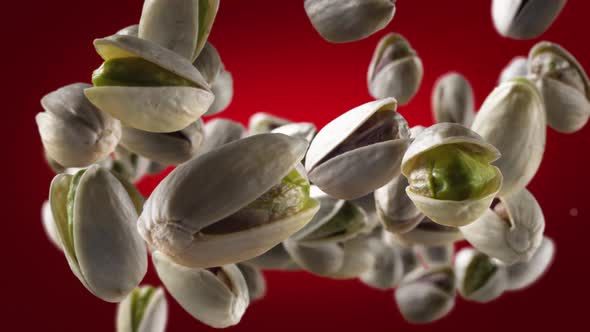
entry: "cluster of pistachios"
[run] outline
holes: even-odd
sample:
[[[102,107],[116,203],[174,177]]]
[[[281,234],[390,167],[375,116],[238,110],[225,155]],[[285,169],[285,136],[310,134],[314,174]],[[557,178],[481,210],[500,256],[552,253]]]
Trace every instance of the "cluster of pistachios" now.
[[[108,37],[95,40],[94,47],[105,62],[92,74],[92,84],[71,84],[44,96],[41,103],[45,111],[36,117],[47,161],[56,174],[42,209],[43,225],[50,240],[65,256],[70,269],[88,291],[104,301],[119,303],[116,323],[118,331],[164,332],[168,316],[165,290],[193,317],[212,327],[221,328],[238,324],[250,304],[267,293],[263,270],[300,270],[332,279],[358,279],[370,287],[395,290],[393,296],[403,317],[411,323],[428,323],[444,317],[453,309],[457,293],[469,301],[488,302],[508,291],[525,288],[539,279],[554,258],[554,243],[544,235],[545,217],[535,197],[525,188],[539,169],[544,152],[547,125],[565,133],[581,129],[590,117],[590,90],[588,77],[574,57],[556,44],[541,42],[532,49],[529,58],[513,61],[503,72],[498,85],[475,114],[473,92],[466,78],[455,72],[438,79],[431,99],[436,125],[411,127],[396,108],[409,102],[419,89],[423,74],[422,61],[401,34],[388,34],[379,42],[368,71],[368,88],[375,100],[347,110],[318,131],[313,123],[292,121],[265,113],[252,114],[248,127],[220,117],[206,122],[201,117],[225,110],[233,95],[233,82],[214,46],[207,41],[220,3],[215,0],[145,0],[140,21]],[[352,1],[308,0],[304,6],[314,26],[326,39],[336,42],[359,40],[379,30],[394,16],[395,0]],[[534,1],[493,1],[494,18],[508,8],[516,13],[507,26],[503,17],[498,29],[518,39],[546,29],[566,1],[556,1],[553,8]],[[176,166],[145,200],[134,185],[146,175],[161,173],[168,165]],[[148,253],[164,287],[139,286],[148,268]],[[455,255],[455,243],[465,240],[474,248],[465,248]],[[540,11],[545,19],[531,23],[531,13]]]

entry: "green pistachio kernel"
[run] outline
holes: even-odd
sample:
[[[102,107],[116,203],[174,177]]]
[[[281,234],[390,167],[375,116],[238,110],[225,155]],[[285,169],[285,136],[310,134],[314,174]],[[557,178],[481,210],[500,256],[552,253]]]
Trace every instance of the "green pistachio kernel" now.
[[[134,86],[147,87],[170,86],[196,86],[194,83],[153,63],[138,57],[129,57],[125,58],[118,58],[107,60],[97,69],[93,72],[92,79],[93,85],[97,87],[102,86]]]
[[[69,244],[72,246],[71,251],[73,257],[77,262],[77,260],[73,246],[74,242],[73,236],[74,230],[74,217],[75,197],[78,186],[82,176],[86,170],[84,169],[77,172],[73,177],[71,181],[67,196],[67,208],[68,228],[67,226],[68,233],[67,235],[69,240]]]
[[[350,202],[345,202],[337,213],[327,222],[305,238],[307,240],[313,240],[324,239],[349,234],[356,233],[364,228],[366,224],[364,221],[364,217],[360,209]]]
[[[147,286],[142,288],[136,288],[132,293],[131,305],[132,311],[132,331],[135,332],[139,330],[139,327],[146,309],[153,294],[155,293],[156,289],[152,287]]]
[[[412,172],[409,180],[412,191],[419,194],[437,199],[457,201],[480,198],[488,194],[489,190],[497,175],[495,168],[481,156],[474,154],[465,146],[448,144],[437,147],[424,153],[417,159],[415,168]]]
[[[498,267],[494,265],[490,258],[484,254],[479,253],[475,256],[469,264],[465,273],[464,288],[465,295],[469,295],[476,291],[485,285],[486,283],[494,274],[497,271]]]

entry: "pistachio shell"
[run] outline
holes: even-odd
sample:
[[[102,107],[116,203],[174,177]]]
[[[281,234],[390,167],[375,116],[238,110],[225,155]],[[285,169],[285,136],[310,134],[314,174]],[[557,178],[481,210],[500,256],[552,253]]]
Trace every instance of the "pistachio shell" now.
[[[399,250],[386,244],[379,238],[369,240],[369,247],[374,258],[373,263],[369,270],[366,271],[360,275],[360,280],[367,285],[379,289],[389,289],[395,287],[402,279],[404,271],[404,267],[401,254]]]
[[[217,50],[210,42],[206,42],[204,47],[202,51],[197,58],[193,63],[193,64],[198,70],[202,75],[206,82],[211,86],[216,80],[218,76],[223,69],[223,64],[220,56]]]
[[[528,287],[541,278],[545,272],[550,266],[553,260],[555,253],[555,244],[550,238],[544,237],[538,249],[529,261],[516,263],[506,267],[508,282],[508,290],[519,290]]]
[[[343,264],[338,271],[328,276],[329,277],[337,279],[346,279],[357,278],[371,269],[375,264],[374,262],[376,258],[373,254],[369,245],[369,241],[370,237],[361,235],[341,243],[342,249],[344,253]]]
[[[508,197],[499,197],[504,211],[498,213],[491,209],[487,209],[485,213],[473,223],[459,228],[467,241],[478,250],[507,264],[529,261],[540,245],[543,238],[545,222],[542,210],[535,198],[528,190],[525,189]]]
[[[493,0],[492,5],[492,17],[494,25],[499,34],[503,36],[515,39],[532,39],[538,37],[546,31],[557,17],[565,5],[566,0],[554,0],[550,1],[542,0]]]
[[[306,122],[299,122],[297,123],[292,123],[283,125],[271,131],[273,133],[279,133],[294,137],[305,139],[306,141],[311,142],[315,136],[317,132],[316,126],[312,123]]]
[[[250,137],[226,144],[199,157],[179,166],[158,185],[146,203],[138,224],[138,231],[150,245],[170,256],[177,263],[194,267],[211,267],[247,260],[263,253],[284,240],[309,222],[319,207],[315,200],[310,199],[309,206],[297,213],[265,224],[220,234],[207,234],[206,228],[244,208],[281,181],[302,159],[307,145],[305,141],[280,134],[263,134]]]
[[[395,233],[405,233],[410,231],[416,227],[422,220],[424,216],[416,207],[405,192],[405,188],[409,185],[407,180],[404,176],[399,175],[384,186],[374,191],[377,215],[383,226],[389,231]]]
[[[249,131],[249,135],[253,135],[265,133],[268,133],[277,128],[284,125],[291,123],[291,121],[286,119],[281,118],[267,113],[259,112],[252,115],[249,120],[248,127]]]
[[[236,265],[242,274],[246,282],[248,289],[249,298],[251,302],[261,299],[265,296],[267,287],[266,282],[264,276],[260,270],[252,265],[247,263],[239,263]]]
[[[211,90],[215,96],[215,100],[207,111],[204,115],[209,116],[213,115],[225,110],[228,107],[232,100],[234,92],[233,91],[233,78],[231,74],[223,68],[211,86]]]
[[[500,84],[485,100],[474,121],[472,129],[501,152],[502,157],[494,163],[501,171],[503,178],[502,187],[498,195],[507,196],[524,189],[533,178],[540,166],[545,149],[546,135],[546,125],[543,99],[534,85],[529,80],[517,78]]]
[[[500,263],[493,259],[470,248],[464,248],[458,252],[455,261],[455,272],[458,284],[458,289],[462,297],[468,300],[484,303],[492,301],[502,295],[506,289],[507,285],[507,277],[505,268]]]
[[[438,78],[435,84],[432,95],[432,107],[436,123],[448,122],[461,124],[465,126],[470,126],[475,115],[474,110],[474,98],[471,86],[464,76],[455,72],[450,72]]]
[[[120,145],[116,149],[113,156],[113,163],[111,168],[114,172],[119,174],[130,182],[135,183],[139,181],[147,174],[152,163],[149,159],[143,157],[131,152]]]
[[[283,243],[280,243],[261,255],[244,262],[264,271],[265,270],[296,270],[300,269],[298,265],[293,261],[283,245]]]
[[[510,61],[502,71],[499,80],[499,84],[513,79],[519,77],[526,77],[528,74],[528,59],[523,56],[516,56]]]
[[[311,246],[303,245],[292,239],[286,239],[283,244],[285,249],[298,266],[311,273],[321,276],[327,276],[337,272],[344,265],[344,253],[342,247],[336,243],[330,243],[321,245]]]
[[[246,136],[247,132],[245,127],[240,123],[230,120],[219,118],[206,122],[204,129],[204,135],[205,133],[204,141],[197,153],[202,154],[226,144],[240,139]]]
[[[441,245],[451,244],[458,241],[463,240],[463,235],[457,227],[452,227],[439,224],[434,222],[426,216],[418,225],[408,232],[402,233],[390,233],[392,238],[398,242],[409,246],[412,245],[440,246]]]
[[[377,215],[375,198],[374,197],[374,193],[368,193],[367,195],[351,200],[350,202],[361,208],[365,213],[367,217],[367,221],[368,223],[363,233],[369,233],[379,228],[379,221]]]
[[[137,288],[130,294],[118,305],[117,310],[116,322],[117,332],[164,332],[168,317],[168,306],[164,292],[162,288],[155,288],[148,286]],[[138,310],[143,314],[139,317],[134,317]],[[133,321],[138,318],[140,321]],[[140,298],[142,296],[148,298]]]
[[[55,223],[49,202],[50,201],[44,201],[42,208],[42,224],[47,237],[50,241],[57,249],[62,250],[62,246],[60,238]]]
[[[335,43],[351,42],[363,39],[384,28],[393,18],[395,11],[395,1],[389,0],[305,0],[304,5],[307,15],[314,27],[321,36],[328,41]]]
[[[428,266],[445,265],[452,265],[453,257],[455,252],[453,243],[446,243],[448,244],[436,245],[418,245],[414,246],[414,250],[416,254],[421,260],[424,263]]]
[[[175,263],[169,257],[158,251],[152,253],[153,262],[159,277],[170,294],[181,306],[185,311],[198,320],[212,327],[221,328],[237,325],[249,304],[248,288],[245,280],[239,269],[233,264],[219,267],[215,273],[207,269],[186,267]]]

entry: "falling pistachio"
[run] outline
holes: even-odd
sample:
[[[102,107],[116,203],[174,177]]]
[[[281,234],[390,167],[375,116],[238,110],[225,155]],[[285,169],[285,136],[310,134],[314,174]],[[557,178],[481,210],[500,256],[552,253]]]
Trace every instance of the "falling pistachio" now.
[[[410,231],[403,233],[390,233],[389,237],[390,237],[399,243],[409,246],[415,245],[434,246],[441,246],[454,243],[458,241],[463,240],[463,236],[458,227],[447,226],[439,224],[433,221],[429,217],[424,217],[420,223]]]
[[[316,127],[313,123],[303,122],[296,123],[291,123],[283,125],[272,130],[271,133],[279,133],[294,137],[305,139],[306,141],[311,142],[317,133]]]
[[[455,259],[455,272],[457,277],[458,289],[463,298],[473,301],[484,303],[489,302],[501,296],[508,286],[506,270],[498,261],[484,254],[470,248],[463,248],[457,255]]]
[[[252,265],[247,263],[238,263],[236,265],[242,274],[244,278],[247,285],[250,302],[262,299],[266,293],[266,281],[263,274],[259,269]]]
[[[168,317],[168,306],[163,288],[156,288],[149,286],[143,286],[135,289],[118,305],[117,310],[116,322],[117,332],[164,332]]]
[[[517,56],[512,59],[501,72],[499,80],[499,84],[519,77],[528,77],[528,59],[523,56]]]
[[[230,120],[218,118],[207,122],[204,127],[204,141],[198,151],[199,155],[205,153],[226,144],[240,139],[246,136],[247,134],[246,128],[240,123]]]
[[[527,261],[506,266],[508,282],[508,289],[512,291],[516,290],[520,290],[528,287],[541,278],[550,266],[553,260],[555,253],[555,244],[550,238],[544,237],[539,247],[533,256]]]
[[[406,177],[399,175],[384,186],[374,191],[377,214],[385,229],[394,233],[406,233],[413,229],[424,219],[424,215],[418,210],[405,191],[408,184]]]
[[[448,244],[436,245],[418,245],[414,246],[414,250],[416,254],[421,260],[425,264],[428,266],[447,265],[452,264],[454,253],[455,255],[454,243],[446,243]]]
[[[432,95],[432,108],[436,123],[448,122],[461,124],[468,127],[470,126],[475,115],[474,110],[474,98],[471,86],[464,76],[455,72],[450,72],[438,78],[436,82]]]
[[[58,231],[54,220],[49,201],[45,201],[42,206],[41,214],[42,220],[42,224],[47,237],[54,246],[60,250],[62,250],[62,246]]]
[[[216,99],[205,114],[207,116],[219,113],[227,108],[233,97],[233,79],[231,74],[226,69],[216,48],[211,43],[207,42],[198,58],[194,61],[193,65],[199,70],[210,87]]]
[[[269,133],[273,130],[278,128],[284,125],[291,123],[291,121],[286,119],[281,118],[267,113],[259,112],[252,115],[249,120],[248,127],[249,135],[253,135],[265,133]]]
[[[492,0],[492,17],[494,25],[499,34],[503,36],[515,39],[532,39],[540,36],[548,29],[555,20],[565,5],[567,0],[553,0],[549,1],[543,0]]]
[[[380,289],[389,289],[395,287],[401,280],[404,274],[404,266],[400,250],[388,245],[380,238],[368,239],[370,249],[373,256],[373,263],[368,270],[360,275],[360,280],[367,285]]]

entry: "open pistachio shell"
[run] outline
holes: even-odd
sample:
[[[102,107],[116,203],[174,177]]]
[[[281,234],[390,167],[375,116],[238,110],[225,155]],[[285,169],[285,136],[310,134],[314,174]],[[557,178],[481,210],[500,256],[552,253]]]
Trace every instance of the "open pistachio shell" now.
[[[236,265],[242,274],[245,280],[247,285],[250,302],[252,302],[261,299],[265,296],[266,292],[266,281],[263,274],[259,269],[252,265],[247,263],[238,263]]]
[[[121,145],[128,150],[151,160],[167,165],[176,165],[187,161],[195,157],[204,138],[204,131],[202,119],[198,119],[196,122],[179,131],[168,133],[156,133],[144,131],[129,127],[124,127],[121,141]]]
[[[586,124],[590,116],[590,82],[584,69],[574,56],[559,45],[549,42],[540,42],[533,47],[529,54],[529,69],[530,77],[539,89],[544,99],[547,119],[547,124],[558,132],[571,133],[578,131]]]
[[[294,262],[282,243],[280,243],[261,255],[248,260],[244,262],[249,264],[259,269],[264,270],[298,270],[301,268]]]
[[[181,306],[185,311],[198,320],[212,327],[221,328],[232,326],[238,324],[249,304],[248,286],[240,270],[233,264],[208,269],[198,268],[191,268],[174,263],[169,257],[158,251],[153,251],[152,256],[153,262],[159,277],[170,294]]]
[[[308,142],[280,134],[260,134],[229,143],[178,166],[155,189],[147,201],[138,223],[138,231],[150,245],[168,255],[177,263],[194,267],[213,267],[243,261],[262,254],[300,229],[310,221],[319,208],[318,202],[308,196],[309,184],[300,163]]]
[[[358,198],[370,193],[384,185],[399,174],[401,159],[410,142],[407,122],[396,110],[396,101],[392,97],[367,103],[348,111],[326,125],[316,136],[312,142],[307,153],[305,164],[311,181],[318,186],[321,190],[334,197],[348,200]]]
[[[453,261],[453,257],[455,253],[454,244],[449,242],[448,244],[436,245],[418,245],[414,246],[414,250],[416,254],[424,264],[428,266],[445,265],[451,265]]]
[[[434,114],[434,118],[437,123],[448,122],[461,124],[468,127],[470,126],[475,115],[474,110],[474,100],[473,91],[470,84],[463,75],[456,72],[450,72],[438,78],[435,84],[432,95],[432,109]]]
[[[387,236],[398,242],[407,246],[417,245],[434,246],[438,246],[451,244],[464,239],[460,229],[456,227],[447,226],[436,223],[427,217],[424,217],[420,223],[410,231],[403,233],[389,233]]]
[[[335,43],[341,43],[357,41],[365,38],[384,28],[392,19],[395,13],[395,0],[305,0],[304,5],[307,15],[314,27],[321,36],[328,41]]]
[[[84,95],[84,90],[92,85],[82,83],[74,83],[61,88],[46,95],[41,99],[41,104],[45,111],[37,114],[35,118],[42,141],[48,160],[54,161],[62,167],[86,167],[106,157],[113,152],[121,137],[121,127],[120,122],[92,105]]]
[[[273,130],[281,126],[291,123],[291,121],[286,119],[281,118],[267,113],[259,112],[254,114],[250,117],[248,125],[249,135],[253,135],[265,133],[269,133]]]
[[[523,56],[516,56],[510,61],[502,71],[499,78],[499,84],[519,77],[528,77],[528,59]]]
[[[550,266],[553,260],[555,253],[555,244],[550,238],[544,237],[539,247],[530,260],[513,264],[506,267],[508,282],[508,290],[519,290],[530,286],[542,277],[545,272]]]
[[[473,301],[483,303],[489,302],[501,296],[507,288],[507,276],[505,268],[496,260],[471,248],[464,248],[458,252],[455,261],[455,272],[458,284],[458,289],[463,298]]]
[[[292,123],[286,124],[272,130],[271,133],[279,133],[294,137],[305,139],[306,141],[311,142],[317,133],[316,127],[313,123],[303,122],[296,123]]]
[[[380,41],[374,53],[369,67],[367,76],[369,92],[376,99],[391,97],[395,98],[400,105],[406,105],[414,96],[417,92],[423,77],[423,66],[420,59],[404,37],[395,33],[390,33],[383,37]]]
[[[553,0],[549,1],[543,0],[493,0],[491,9],[493,22],[495,27],[499,34],[503,36],[515,39],[532,39],[541,35],[548,29],[559,14],[565,5],[567,0]]]
[[[478,250],[507,264],[513,264],[519,262],[525,262],[531,259],[542,242],[545,223],[543,213],[540,206],[534,197],[528,190],[525,189],[508,197],[499,197],[499,203],[493,208],[487,209],[483,215],[473,223],[459,228],[466,240]]]
[[[455,227],[469,224],[482,215],[492,202],[495,195],[499,192],[502,182],[502,175],[499,169],[487,164],[499,159],[500,153],[494,146],[488,143],[476,133],[462,125],[449,123],[440,123],[427,128],[417,136],[406,152],[403,158],[401,168],[402,173],[408,178],[410,185],[406,188],[406,192],[419,210],[435,222],[443,225]],[[460,200],[444,199],[437,199],[418,193],[412,182],[422,179],[422,176],[428,176],[423,170],[415,169],[416,165],[426,153],[443,146],[455,149],[460,149],[471,158],[478,158],[488,171],[493,172],[494,176],[480,188],[480,194],[473,198],[473,192],[465,199]],[[449,174],[455,169],[448,169]],[[455,190],[452,186],[449,190]]]
[[[54,246],[62,251],[62,246],[60,238],[58,233],[49,202],[50,201],[45,201],[42,206],[42,215],[41,213],[42,220],[42,224],[47,237]]]
[[[441,266],[427,269],[421,268],[415,270],[406,276],[398,287],[395,292],[395,299],[402,315],[408,322],[421,324],[435,321],[447,315],[453,309],[455,302],[456,279],[452,267]]]
[[[191,62],[171,51],[148,41],[131,36],[121,35],[114,35],[104,38],[95,40],[94,45],[97,52],[105,61],[122,58],[140,58],[156,65],[190,82],[193,86],[104,86],[92,87],[84,90],[85,95],[96,107],[118,119],[126,126],[153,132],[172,132],[184,129],[204,114],[215,99],[207,83]]]
[[[50,202],[53,215],[67,261],[72,271],[85,287],[96,296],[108,302],[119,302],[140,283],[147,271],[147,257],[145,245],[136,231],[137,210],[127,188],[109,171],[98,166],[92,166],[86,170],[82,170],[74,176],[63,174],[57,176],[53,179],[50,190]]]
[[[371,238],[368,244],[374,258],[373,261],[373,265],[365,272],[360,275],[360,280],[368,286],[380,289],[389,289],[395,287],[402,279],[404,272],[404,266],[400,250],[388,245],[380,238]]]
[[[410,231],[416,227],[422,220],[424,216],[416,207],[407,195],[405,190],[408,185],[407,179],[403,175],[399,175],[384,186],[374,191],[377,215],[382,224],[387,231],[395,233],[405,233]]]
[[[502,157],[493,163],[500,169],[503,178],[502,187],[497,196],[508,196],[525,188],[535,175],[540,166],[545,149],[546,135],[546,123],[543,99],[534,85],[525,78],[517,78],[500,84],[486,99],[477,114],[471,129],[500,151]]]
[[[143,286],[135,289],[118,305],[117,309],[116,322],[117,332],[164,332],[168,317],[168,306],[163,288],[156,288],[149,286]]]
[[[238,140],[246,136],[247,132],[246,128],[240,123],[226,119],[218,118],[207,122],[204,127],[204,141],[198,151],[199,155],[212,150],[230,142]]]

